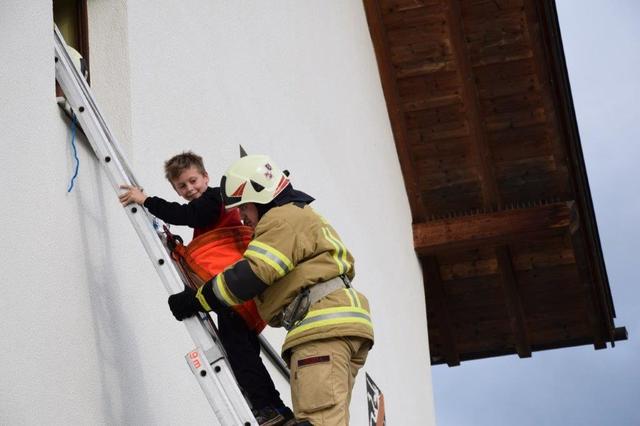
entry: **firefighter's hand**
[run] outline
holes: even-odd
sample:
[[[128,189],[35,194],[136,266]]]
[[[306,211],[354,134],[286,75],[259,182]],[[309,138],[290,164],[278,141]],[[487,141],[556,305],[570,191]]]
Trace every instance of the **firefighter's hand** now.
[[[146,200],[147,196],[143,191],[143,189],[135,186],[125,185],[121,185],[120,188],[126,191],[119,195],[119,199],[123,206],[126,206],[133,203],[141,205],[144,205],[144,201]]]
[[[169,306],[175,318],[180,321],[194,315],[200,311],[205,311],[196,297],[196,291],[190,288],[186,288],[183,292],[171,295],[168,299]]]

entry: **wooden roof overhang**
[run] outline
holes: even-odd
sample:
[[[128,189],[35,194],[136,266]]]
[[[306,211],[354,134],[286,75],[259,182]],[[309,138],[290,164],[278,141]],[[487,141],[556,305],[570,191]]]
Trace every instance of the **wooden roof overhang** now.
[[[626,338],[626,329],[614,326],[615,313],[605,268],[581,148],[554,2],[550,0],[363,0],[413,219],[414,243],[424,276],[431,359],[432,364],[458,365],[461,361],[510,354],[528,357],[536,350],[591,344],[597,349]]]

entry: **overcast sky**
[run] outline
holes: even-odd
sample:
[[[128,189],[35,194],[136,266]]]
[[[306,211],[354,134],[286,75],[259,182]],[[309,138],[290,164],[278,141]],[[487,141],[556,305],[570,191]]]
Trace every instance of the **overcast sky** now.
[[[640,216],[640,167],[640,38],[640,0],[556,0],[576,112],[601,241],[617,316],[616,326],[627,326],[630,340],[618,342],[615,348],[595,351],[592,346],[536,352],[528,360],[512,356],[464,362],[458,367],[437,366],[433,368],[433,382],[438,426],[542,426],[602,425],[625,426],[640,426],[640,283],[638,278],[640,267],[640,232],[636,222]]]

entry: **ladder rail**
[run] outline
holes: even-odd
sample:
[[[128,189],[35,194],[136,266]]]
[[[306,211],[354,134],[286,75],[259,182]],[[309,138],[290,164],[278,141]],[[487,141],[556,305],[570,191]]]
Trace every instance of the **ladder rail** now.
[[[259,341],[262,351],[271,362],[284,379],[288,382],[290,382],[290,371],[287,365],[279,354],[262,334],[259,334],[258,337]]]
[[[99,130],[103,132],[103,136],[107,142],[106,148],[108,149],[111,158],[118,158],[117,165],[121,170],[121,175],[126,178],[126,184],[133,185],[138,185],[134,175],[128,163],[121,147],[117,140],[113,135],[94,99],[90,89],[84,78],[75,66],[65,66],[66,71],[70,74],[70,83],[74,82],[78,83],[76,88],[79,89],[81,98],[86,102],[95,117]],[[56,25],[54,28],[54,36],[56,39],[56,47],[58,47],[58,42],[62,48],[66,44]],[[70,60],[68,53],[65,48],[60,49],[61,54]],[[95,147],[93,141],[89,141],[98,155],[97,145]],[[57,62],[61,56],[56,56]]]
[[[56,77],[90,144],[117,194],[122,184],[137,185],[136,180],[128,164],[122,151],[101,114],[88,85],[74,65],[66,49],[66,43],[58,29],[54,25],[54,44]],[[216,416],[223,426],[240,425],[258,425],[234,378],[228,363],[219,345],[205,326],[203,317],[196,316],[183,321],[196,348],[185,357]],[[128,206],[125,210],[167,292],[173,294],[183,290],[184,283],[165,245],[155,230],[151,215],[141,206]]]

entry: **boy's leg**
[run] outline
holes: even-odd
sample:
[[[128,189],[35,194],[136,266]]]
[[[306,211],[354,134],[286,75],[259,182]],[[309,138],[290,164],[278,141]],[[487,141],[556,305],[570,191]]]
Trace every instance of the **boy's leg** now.
[[[261,409],[268,406],[278,409],[285,406],[260,356],[260,346],[258,337],[253,330],[249,330],[243,319],[234,312],[230,311],[218,314],[218,323],[221,341],[228,355],[228,359],[235,376],[241,388],[242,388],[254,409]]]
[[[294,412],[297,420],[305,420],[318,425],[349,425],[349,404],[353,385],[357,373],[364,363],[371,344],[369,340],[357,337],[340,337],[304,343],[291,349],[291,389]]]

